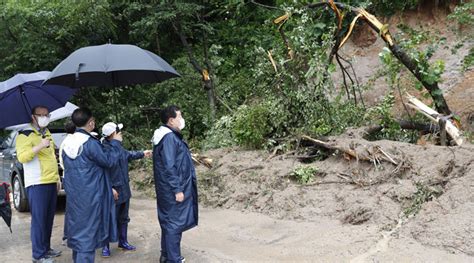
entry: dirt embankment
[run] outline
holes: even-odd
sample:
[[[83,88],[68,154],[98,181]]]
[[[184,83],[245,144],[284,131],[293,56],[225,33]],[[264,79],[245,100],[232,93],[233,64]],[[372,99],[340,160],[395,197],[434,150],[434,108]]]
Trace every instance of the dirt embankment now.
[[[335,152],[328,159],[308,164],[302,164],[291,156],[279,156],[269,159],[269,154],[261,151],[245,151],[237,149],[221,149],[208,152],[207,155],[215,160],[215,166],[211,169],[200,166],[198,172],[201,203],[207,206],[258,212],[263,213],[275,218],[309,222],[322,217],[339,220],[344,224],[365,224],[378,227],[382,231],[394,229],[399,224],[400,231],[425,245],[433,246],[455,253],[463,253],[474,257],[474,221],[472,217],[474,210],[474,146],[470,144],[452,148],[429,145],[422,146],[389,141],[381,141],[371,142],[351,137],[350,133],[333,139],[334,143],[346,145],[359,152],[381,149],[395,160],[398,165],[385,161],[373,163],[350,158],[346,155]],[[300,185],[290,175],[295,168],[303,165],[316,167],[318,171],[309,185]]]

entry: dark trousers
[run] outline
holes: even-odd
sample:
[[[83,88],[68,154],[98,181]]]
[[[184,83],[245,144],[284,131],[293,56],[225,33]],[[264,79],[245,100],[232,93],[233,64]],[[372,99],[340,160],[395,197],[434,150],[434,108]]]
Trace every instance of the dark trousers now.
[[[64,217],[64,222],[63,233],[63,237],[62,239],[63,241],[67,239],[68,237],[68,233],[67,235],[68,230],[67,225],[67,207],[65,208]]]
[[[116,204],[116,211],[117,225],[119,229],[119,234],[120,232],[120,226],[123,224],[128,224],[130,221],[129,214],[129,210],[130,200],[129,198],[126,202],[118,204]]]
[[[78,252],[74,250],[73,251],[73,262],[76,263],[93,263],[95,260],[95,251],[89,252]]]
[[[50,242],[57,200],[57,188],[56,184],[45,184],[43,185],[34,185],[26,188],[31,216],[31,227],[30,234],[32,245],[32,255],[34,259],[39,259],[46,256],[47,252],[51,247]]]
[[[167,259],[166,263],[167,262],[172,263],[181,263],[182,260],[181,257],[180,242],[181,244],[182,233],[176,234],[168,233],[162,229],[161,234],[162,232],[161,239],[161,255]]]

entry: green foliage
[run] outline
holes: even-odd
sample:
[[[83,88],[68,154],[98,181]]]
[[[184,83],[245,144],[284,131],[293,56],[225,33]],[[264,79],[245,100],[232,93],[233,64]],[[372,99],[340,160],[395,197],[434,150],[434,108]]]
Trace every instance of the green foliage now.
[[[319,170],[315,167],[307,166],[302,166],[298,167],[290,173],[290,176],[294,178],[295,180],[301,184],[307,184],[311,182],[318,171]]]
[[[214,126],[206,132],[205,137],[202,143],[202,149],[205,150],[217,148],[227,147],[234,146],[238,144],[237,140],[234,137],[232,133],[233,121],[234,121],[232,116],[223,116],[216,122]]]
[[[378,124],[382,126],[389,127],[396,126],[397,124],[394,120],[391,113],[393,107],[395,102],[395,98],[393,94],[389,92],[384,98],[381,103],[374,107],[370,109],[369,109],[368,113],[369,117],[375,120],[379,120]]]
[[[250,105],[252,106],[243,105],[239,107],[235,115],[235,120],[232,132],[239,144],[249,147],[253,148],[257,148],[261,147],[264,143],[268,134],[271,130],[271,126],[269,124],[269,117],[271,109],[267,105],[263,104]]]
[[[334,64],[328,65],[328,51],[333,47],[334,14],[323,9],[310,12],[300,7],[313,1],[265,1],[266,5],[274,6],[278,9],[267,9],[247,1],[191,1],[73,1],[67,4],[59,1],[0,1],[0,79],[5,79],[19,72],[50,70],[69,54],[80,47],[110,42],[134,44],[158,54],[174,66],[183,77],[154,85],[144,85],[136,87],[108,88],[100,87],[79,90],[72,103],[92,108],[99,126],[108,121],[118,121],[125,124],[126,134],[125,143],[128,148],[139,149],[149,148],[153,131],[160,126],[159,109],[171,104],[180,105],[187,124],[183,134],[194,144],[200,142],[203,149],[237,145],[253,148],[276,147],[285,148],[274,139],[302,133],[318,136],[339,134],[348,127],[362,125],[371,119],[364,114],[365,108],[343,98],[342,90],[334,86],[329,75],[337,69]],[[207,95],[199,75],[189,62],[188,53],[174,29],[177,25],[189,44],[194,57],[200,65],[210,70],[217,102],[217,121],[212,121]],[[391,13],[415,7],[419,1],[382,0],[364,1],[342,0],[343,3],[372,9],[382,13]],[[438,81],[444,65],[441,61],[430,68],[427,63],[434,49],[412,54],[420,62],[426,81]],[[272,20],[287,12],[293,15],[284,25],[285,33],[295,58],[289,59],[288,50]],[[432,39],[430,35],[405,28],[407,38],[406,47],[410,48]],[[393,86],[402,66],[387,52],[383,59],[388,66]],[[380,109],[378,113],[385,123],[390,123],[386,109]],[[275,62],[276,72],[268,56],[270,51]]]
[[[382,15],[385,16],[389,16],[401,11],[413,9],[419,5],[420,1],[421,0],[372,0],[370,5],[370,9],[374,10],[376,14]]]
[[[235,116],[232,132],[238,143],[245,146],[253,148],[261,148],[272,129],[271,117],[271,113],[276,105],[272,105],[270,100],[266,102],[256,103],[248,106],[244,105],[238,108],[234,116]]]
[[[236,145],[241,145],[250,148],[260,148],[264,147],[270,134],[273,130],[278,128],[282,124],[277,120],[278,116],[278,105],[271,100],[256,102],[250,105],[241,105],[232,115],[222,116],[213,127],[209,131],[203,145],[203,149],[222,147],[226,147]]]
[[[381,103],[369,109],[366,114],[365,118],[370,119],[372,123],[376,123],[383,127],[381,131],[373,135],[367,139],[374,140],[379,140],[383,139],[401,141],[410,142],[414,142],[416,139],[416,131],[409,131],[401,129],[399,124],[392,114],[395,101],[395,98],[392,93],[388,93],[384,98]]]
[[[468,55],[466,55],[462,61],[462,70],[465,71],[474,67],[474,48],[471,48],[469,51]]]
[[[448,16],[449,19],[454,20],[463,25],[470,26],[474,26],[474,3],[473,1],[469,1],[467,2],[461,3],[460,5],[456,6],[453,13]]]
[[[397,37],[401,46],[415,62],[421,73],[423,81],[430,85],[442,80],[441,76],[445,68],[444,60],[438,60],[433,63],[429,61],[438,47],[444,43],[446,39],[439,38],[426,31],[420,30],[415,30],[404,25],[400,25],[399,28],[402,32]],[[393,55],[389,49],[385,47],[379,56],[386,67],[388,74],[389,85],[394,86],[395,82],[398,78],[397,76],[401,70],[406,70],[401,64]],[[419,48],[421,44],[427,44],[427,47],[421,49]],[[421,91],[421,87],[419,84],[418,86]]]
[[[409,206],[404,209],[404,213],[406,217],[413,215],[413,216],[417,214],[421,209],[423,204],[429,201],[431,201],[435,198],[439,197],[442,193],[442,190],[436,189],[432,187],[426,186],[420,183],[415,184],[417,188],[417,192],[415,192],[411,199],[411,204],[410,202]]]
[[[401,46],[413,60],[419,70],[422,80],[429,85],[442,82],[441,76],[445,69],[445,64],[443,60],[437,60],[430,63],[430,59],[441,44],[442,46],[446,39],[437,37],[430,32],[422,30],[416,30],[408,27],[402,24],[398,26],[401,32],[397,37]],[[381,53],[379,53],[379,57],[384,65],[384,71],[388,84],[394,92],[397,88],[402,95],[404,93],[400,85],[400,79],[403,72],[408,73],[409,78],[415,88],[422,92],[423,96],[427,98],[432,98],[436,104],[436,102],[432,95],[440,95],[435,92],[441,92],[441,90],[437,90],[431,94],[424,89],[421,82],[416,79],[395,57],[388,48],[384,47]],[[424,44],[423,50],[419,47]]]
[[[294,18],[288,21],[285,32],[296,55],[292,61],[287,58],[287,50],[281,39],[263,35],[259,46],[246,52],[249,56],[254,58],[253,65],[249,65],[249,71],[243,70],[249,77],[242,79],[238,78],[234,81],[220,84],[219,90],[225,89],[224,98],[234,104],[235,96],[238,90],[247,100],[244,106],[238,107],[236,111],[226,116],[212,128],[207,141],[214,145],[221,138],[231,138],[225,142],[233,142],[253,148],[260,148],[272,145],[272,138],[284,137],[294,133],[308,133],[316,136],[340,133],[349,126],[362,124],[362,118],[353,118],[354,114],[363,113],[363,107],[355,105],[351,102],[344,101],[337,94],[335,100],[329,101],[328,97],[334,88],[331,82],[325,76],[328,71],[327,64],[328,56],[326,51],[330,49],[332,44],[332,23],[325,24],[321,18],[325,13],[310,13],[288,7],[288,11],[294,13]],[[269,49],[276,63],[277,72],[272,66],[268,58]],[[234,88],[230,83],[244,83],[244,87]],[[271,49],[265,48],[265,41],[273,41]],[[226,123],[229,130],[222,130],[222,123]],[[264,26],[274,26],[267,21]],[[217,51],[222,53],[222,46]],[[257,43],[257,39],[249,38]],[[247,91],[246,87],[254,87]]]
[[[109,39],[113,38],[115,26],[112,21],[112,14],[110,13],[108,1],[103,0],[94,2],[82,1],[71,4],[65,4],[61,2],[41,0],[32,2],[28,1],[10,1],[0,2],[0,37],[1,41],[0,48],[0,78],[4,79],[18,72],[30,72],[42,70],[50,70],[66,56],[77,48],[88,45],[105,43]]]
[[[466,136],[467,141],[468,141],[472,144],[474,144],[474,132],[470,131],[465,131],[464,134],[465,138]]]

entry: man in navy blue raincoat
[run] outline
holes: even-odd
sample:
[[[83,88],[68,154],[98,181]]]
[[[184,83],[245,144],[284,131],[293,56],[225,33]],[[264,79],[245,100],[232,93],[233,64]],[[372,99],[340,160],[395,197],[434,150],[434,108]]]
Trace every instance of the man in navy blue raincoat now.
[[[162,231],[161,244],[161,253],[160,262],[169,262],[173,263],[185,261],[181,255],[180,245],[183,232],[198,225],[198,208],[197,181],[192,159],[189,149],[181,134],[181,130],[185,127],[185,123],[179,108],[175,106],[169,106],[161,111],[160,118],[164,125],[155,131],[153,138],[154,147],[153,152],[154,173],[155,187],[157,199],[158,217]]]
[[[119,157],[118,164],[107,170],[107,173],[111,180],[116,208],[115,206],[118,231],[118,248],[125,250],[132,251],[136,250],[136,247],[128,243],[127,233],[128,231],[128,224],[130,221],[129,214],[129,210],[131,195],[131,191],[129,183],[129,161],[147,157],[151,157],[152,152],[150,150],[142,151],[127,151],[122,145],[123,140],[122,135],[123,124],[117,124],[113,122],[107,122],[102,128],[102,135],[104,139],[102,143],[106,152],[115,152]],[[109,244],[108,244],[102,248],[102,257],[110,257],[111,254]]]
[[[90,110],[86,108],[81,108],[73,111],[72,121],[78,128],[74,134],[66,138],[63,145],[64,179],[64,185],[68,196],[66,200],[67,214],[66,224],[67,230],[67,246],[73,250],[73,262],[94,262],[96,249],[103,247],[107,241],[117,241],[117,231],[115,215],[115,207],[110,180],[104,170],[117,164],[119,156],[105,153],[100,142],[90,134],[95,129],[95,120]]]

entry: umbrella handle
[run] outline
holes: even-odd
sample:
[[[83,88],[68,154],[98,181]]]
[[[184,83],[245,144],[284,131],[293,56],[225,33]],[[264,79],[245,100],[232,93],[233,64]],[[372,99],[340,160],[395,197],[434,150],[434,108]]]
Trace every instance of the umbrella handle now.
[[[76,81],[80,80],[79,79],[79,74],[80,68],[85,64],[83,63],[79,63],[76,71],[75,76]]]

